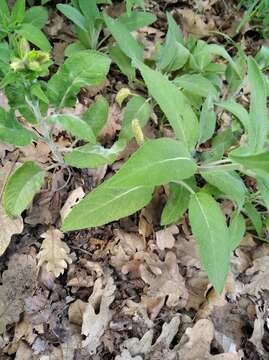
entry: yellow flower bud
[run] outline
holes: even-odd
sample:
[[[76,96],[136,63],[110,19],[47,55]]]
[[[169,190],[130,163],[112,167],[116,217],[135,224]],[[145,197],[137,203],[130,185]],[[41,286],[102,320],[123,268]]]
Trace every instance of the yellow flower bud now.
[[[119,106],[121,107],[122,104],[125,99],[130,95],[131,95],[131,93],[130,89],[126,88],[121,88],[123,89],[120,89],[116,96],[116,99],[115,99]]]
[[[132,119],[132,129],[136,140],[138,144],[138,145],[142,145],[144,142],[144,135],[142,130],[138,119],[134,119],[133,121]]]

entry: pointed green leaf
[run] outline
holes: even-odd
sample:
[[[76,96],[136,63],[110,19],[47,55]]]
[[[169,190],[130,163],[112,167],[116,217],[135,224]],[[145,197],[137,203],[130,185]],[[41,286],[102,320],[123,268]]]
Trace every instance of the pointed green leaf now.
[[[208,194],[201,192],[191,195],[189,207],[189,217],[191,226],[195,239],[197,240],[200,252],[202,263],[208,275],[209,279],[218,293],[222,292],[224,287],[229,268],[230,250],[229,232],[225,222],[225,218],[217,202]]]
[[[249,202],[250,203],[246,203],[244,207],[245,210],[247,215],[251,221],[258,235],[261,237],[263,232],[263,226],[261,216],[257,209],[256,208],[253,204]]]
[[[248,76],[250,87],[251,92],[250,109],[250,120],[249,143],[252,151],[257,153],[262,151],[267,137],[268,128],[267,107],[267,92],[263,75],[253,58],[248,58]]]
[[[109,70],[110,62],[109,58],[103,54],[92,51],[88,51],[82,51],[70,57],[65,62],[58,70],[56,74],[52,76],[48,83],[48,96],[52,104],[60,108],[66,106],[71,107],[75,104],[76,96],[82,86],[95,86],[99,85],[104,81]]]
[[[20,23],[23,21],[25,14],[25,0],[16,0],[16,1],[13,7],[12,8],[11,17],[11,21],[13,22]]]
[[[109,110],[109,105],[106,99],[102,96],[101,96],[99,97],[98,97],[94,104],[90,106],[90,107],[83,115],[83,120],[89,124],[89,125],[92,129],[96,137],[99,134],[107,122]]]
[[[120,49],[118,45],[114,45],[109,48],[109,52],[113,62],[117,64],[122,73],[128,77],[128,81],[131,82],[135,80],[136,76],[136,71],[134,67],[133,67],[131,63],[131,59]]]
[[[48,52],[51,50],[51,46],[48,40],[42,31],[35,26],[29,23],[24,23],[17,31],[17,33],[42,50],[46,52]]]
[[[65,4],[59,4],[55,7],[62,13],[70,20],[81,29],[85,31],[86,32],[88,31],[87,27],[87,23],[86,19],[80,12],[80,11],[73,7],[73,6]]]
[[[134,96],[128,103],[124,111],[121,131],[119,137],[119,138],[123,138],[129,141],[130,140],[132,139],[134,135],[132,129],[132,122],[135,118],[136,119],[138,120],[141,128],[143,128],[147,123],[150,117],[151,111],[151,107],[148,101],[144,98],[140,96]]]
[[[169,225],[175,223],[177,223],[186,211],[188,207],[190,198],[190,192],[186,188],[179,184],[171,183],[169,186],[169,196],[166,204],[162,212],[161,219],[161,225]],[[186,182],[188,181],[184,180]]]
[[[205,142],[210,139],[213,135],[215,131],[216,123],[216,114],[214,110],[214,106],[213,101],[211,94],[209,94],[204,103],[201,111],[199,125],[200,131],[199,140],[199,144],[201,144]]]
[[[105,148],[99,144],[93,145],[89,144],[79,147],[75,149],[71,152],[66,154],[64,159],[66,164],[74,167],[81,168],[96,168],[104,165],[108,165],[113,163],[117,158],[119,154],[125,147],[126,143],[121,141],[113,143],[115,144],[109,149]]]
[[[267,207],[267,210],[269,210],[269,176],[268,174],[263,176],[259,176],[256,178],[257,184],[257,186],[260,191],[262,197],[266,207]]]
[[[229,111],[230,112],[240,121],[244,128],[247,133],[249,130],[250,122],[249,115],[246,109],[240,104],[235,102],[235,100],[231,98],[231,99],[216,104],[225,110]]]
[[[208,79],[204,77],[200,74],[185,74],[175,78],[173,82],[176,86],[180,87],[189,92],[202,97],[207,97],[210,93],[213,97],[217,96],[217,91],[214,85]]]
[[[121,168],[111,180],[112,186],[129,187],[142,185],[149,186],[155,186],[165,184],[174,181],[179,181],[183,179],[188,178],[194,174],[197,168],[196,164],[189,154],[185,147],[181,142],[168,138],[159,138],[161,139],[150,140],[146,141],[130,158]]]
[[[143,59],[143,48],[133,37],[125,26],[117,20],[114,20],[110,17],[104,13],[104,19],[109,30],[117,42],[120,48],[128,57],[142,61]]]
[[[234,251],[239,245],[245,233],[246,229],[245,220],[243,216],[239,213],[240,214],[236,214],[232,219],[230,223],[229,229],[230,235],[230,241],[231,251]]]
[[[257,173],[268,173],[269,171],[269,151],[264,152],[254,155],[239,155],[238,152],[233,151],[233,152],[229,154],[229,158],[235,162],[236,162],[242,165],[247,169],[251,170]]]
[[[139,29],[145,26],[148,26],[156,21],[156,16],[149,12],[135,11],[133,11],[129,17],[128,14],[124,14],[119,17],[119,22],[123,24],[127,29],[127,30],[131,32]]]
[[[33,6],[27,10],[25,14],[24,23],[26,23],[31,24],[39,29],[43,28],[47,22],[48,20],[48,13],[47,9],[41,6]]]
[[[151,69],[144,64],[135,62],[139,68],[150,93],[157,102],[169,121],[176,134],[177,138],[187,145],[189,149],[193,149],[197,141],[199,131],[197,119],[191,107],[182,93],[175,85],[159,72]]]
[[[70,133],[74,136],[80,139],[86,140],[94,144],[96,143],[96,138],[90,126],[83,120],[76,116],[67,114],[56,114],[47,118],[47,122],[50,124],[57,124],[63,127],[66,131]]]
[[[223,194],[227,195],[230,199],[234,200],[240,210],[245,202],[245,198],[247,193],[247,189],[244,183],[238,174],[234,171],[208,171],[201,173],[202,177],[210,184],[214,186],[220,190]]]
[[[65,219],[62,228],[63,231],[68,231],[99,226],[119,219],[130,215],[142,208],[150,202],[152,195],[153,189],[152,187],[138,186],[127,188],[126,187],[110,186],[110,180],[108,180],[90,193],[77,205]]]
[[[35,195],[41,188],[44,183],[45,171],[32,161],[26,161],[23,165],[16,169],[9,179],[6,185],[3,198],[3,204],[6,211],[8,215],[13,216],[18,216],[26,209],[33,199]]]

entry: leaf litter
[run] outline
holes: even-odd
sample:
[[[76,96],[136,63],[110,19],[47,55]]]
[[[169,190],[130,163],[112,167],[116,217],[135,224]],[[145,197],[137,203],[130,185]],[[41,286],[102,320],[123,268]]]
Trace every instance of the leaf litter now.
[[[75,359],[156,360],[210,360],[268,359],[269,347],[268,277],[269,259],[268,244],[263,244],[255,240],[248,234],[233,254],[231,271],[227,285],[222,295],[218,296],[211,287],[200,263],[196,244],[189,231],[188,224],[185,219],[175,226],[160,229],[158,225],[162,206],[162,193],[156,195],[153,203],[141,211],[138,217],[134,216],[104,227],[64,235],[56,229],[79,199],[117,167],[117,163],[110,168],[105,167],[74,174],[72,182],[67,189],[59,190],[65,183],[65,174],[53,172],[46,190],[35,198],[33,206],[26,211],[24,229],[22,217],[11,219],[6,217],[0,204],[0,252],[1,256],[0,315],[0,359],[69,360]],[[168,6],[172,7],[184,30],[202,38],[218,38],[213,34],[220,24],[220,18],[214,13],[219,1],[194,1],[179,9],[176,1],[148,2],[154,6],[158,15],[164,15],[163,9]],[[11,146],[1,146],[0,194],[4,186],[7,173],[18,163],[28,160],[35,160],[44,166],[51,162],[51,155],[44,144],[29,146],[19,150],[19,159]],[[73,41],[72,32],[62,16],[55,13],[46,29],[51,38],[59,42],[53,55],[61,63],[65,46]],[[122,113],[118,105],[111,101],[109,120],[100,136],[101,142],[110,145],[121,128]],[[146,55],[150,56],[154,51],[152,43],[162,40],[164,32],[150,27],[135,35],[146,45]],[[99,92],[106,93],[106,84],[90,94],[87,90],[81,95],[83,104],[89,102]],[[55,135],[64,149],[69,147],[72,140],[55,128]],[[123,161],[130,155],[127,150],[120,160]],[[219,29],[224,29],[227,25],[222,22]]]

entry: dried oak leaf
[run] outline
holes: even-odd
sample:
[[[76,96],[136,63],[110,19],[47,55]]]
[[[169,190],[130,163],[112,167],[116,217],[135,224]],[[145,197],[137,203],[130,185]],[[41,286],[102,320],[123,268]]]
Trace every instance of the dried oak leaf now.
[[[4,271],[2,278],[2,284],[0,287],[0,334],[4,333],[6,326],[19,320],[20,315],[24,308],[24,300],[33,293],[35,288],[37,273],[36,261],[31,255],[14,255],[10,260],[8,266],[8,270]]]
[[[188,297],[188,293],[186,289],[184,279],[179,272],[177,261],[175,254],[171,252],[168,252],[163,263],[160,264],[160,271],[157,275],[148,270],[144,264],[140,265],[141,277],[148,285],[149,283],[149,288],[147,292],[147,296],[151,298],[167,298],[167,306],[170,307],[179,306],[183,307],[186,305]]]
[[[253,266],[246,271],[246,275],[251,276],[253,276],[249,284],[245,285],[245,286],[242,291],[244,295],[245,294],[246,294],[254,296],[259,297],[261,292],[265,291],[269,291],[269,284],[268,280],[269,274],[269,256],[263,256],[259,258],[258,258],[253,261]]]
[[[101,342],[101,338],[107,328],[110,321],[111,322],[113,311],[109,308],[114,299],[114,294],[116,287],[114,283],[113,279],[110,275],[106,275],[106,284],[104,288],[102,288],[102,279],[98,278],[95,282],[94,286],[93,293],[90,297],[84,313],[83,312],[82,333],[86,338],[82,343],[82,347],[86,347],[88,352],[91,354],[95,354],[97,348]]]
[[[85,193],[82,187],[78,187],[70,193],[65,203],[60,212],[62,222],[64,220],[71,211],[74,206],[84,197]]]
[[[156,232],[156,243],[160,250],[163,250],[167,248],[170,249],[174,247],[175,241],[174,235],[178,234],[179,231],[177,226],[176,225],[172,225],[163,230]]]
[[[62,232],[59,230],[51,227],[47,232],[40,236],[44,239],[42,243],[41,249],[37,256],[38,262],[38,267],[43,266],[41,265],[46,264],[47,270],[52,273],[57,277],[64,272],[64,270],[69,266],[67,265],[72,263],[72,260],[69,254],[70,250],[67,244],[61,240],[64,236]]]
[[[4,253],[9,245],[12,235],[21,233],[23,230],[23,221],[21,216],[14,218],[8,217],[0,201],[0,225],[1,229],[0,234],[0,257]],[[5,184],[14,166],[11,162],[7,162],[0,170],[0,200],[1,198]]]
[[[177,346],[174,348],[178,350],[178,359],[191,360],[241,360],[241,353],[226,353],[215,355],[210,355],[210,349],[211,343],[214,338],[214,326],[211,321],[206,319],[202,319],[197,321],[193,328],[188,328]]]

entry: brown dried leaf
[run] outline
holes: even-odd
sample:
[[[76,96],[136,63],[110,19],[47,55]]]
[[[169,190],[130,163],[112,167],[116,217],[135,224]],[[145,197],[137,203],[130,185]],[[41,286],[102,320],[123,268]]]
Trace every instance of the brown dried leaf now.
[[[163,250],[167,248],[170,249],[174,247],[175,241],[174,235],[178,234],[179,231],[177,226],[176,225],[172,225],[163,230],[156,232],[156,239],[157,245],[159,248],[159,249]]]
[[[8,270],[4,271],[2,278],[3,285],[0,286],[0,335],[5,331],[6,325],[19,321],[19,317],[24,307],[24,301],[28,296],[32,295],[33,291],[35,288],[37,272],[36,263],[35,259],[29,255],[14,255],[10,260],[8,266]]]
[[[245,285],[245,286],[242,291],[245,294],[251,295],[259,297],[259,293],[263,292],[264,291],[269,291],[269,284],[268,280],[269,276],[269,256],[263,256],[259,258],[258,258],[253,261],[253,266],[245,272],[249,276],[253,276],[249,284]]]
[[[167,306],[170,307],[179,306],[183,307],[187,304],[188,293],[185,287],[184,279],[179,272],[177,261],[175,254],[171,252],[168,252],[165,259],[165,262],[160,265],[159,271],[158,275],[152,273],[152,269],[150,272],[145,265],[140,265],[141,277],[148,285],[149,283],[149,288],[147,292],[147,296],[151,298],[167,298]]]
[[[71,211],[74,206],[84,197],[85,193],[82,187],[78,187],[70,193],[65,203],[60,212],[62,222]]]
[[[214,21],[210,22],[207,25],[203,19],[201,15],[197,14],[191,9],[185,9],[187,8],[183,9],[176,10],[179,15],[181,19],[182,26],[184,31],[193,35],[199,38],[208,37],[211,33],[211,32],[215,27]]]
[[[76,301],[69,306],[68,313],[69,321],[74,324],[81,326],[83,318],[83,313],[85,312],[87,305],[87,303],[79,299],[76,300]]]
[[[116,289],[113,279],[109,274],[106,280],[106,284],[104,288],[101,288],[101,278],[98,278],[95,283],[93,293],[90,297],[85,311],[83,315],[82,330],[82,334],[86,336],[86,339],[82,342],[82,347],[86,347],[90,354],[95,354],[97,348],[101,342],[101,338],[108,325],[112,318],[112,310],[109,308],[114,299],[114,293]],[[98,313],[97,310],[97,305],[100,304]]]
[[[69,266],[67,265],[72,263],[72,260],[69,254],[70,250],[67,244],[61,240],[64,236],[62,232],[59,230],[51,227],[47,232],[40,236],[44,239],[42,243],[41,249],[37,256],[38,262],[38,267],[43,266],[41,265],[46,264],[47,270],[52,273],[57,277],[64,272],[64,270]]]

